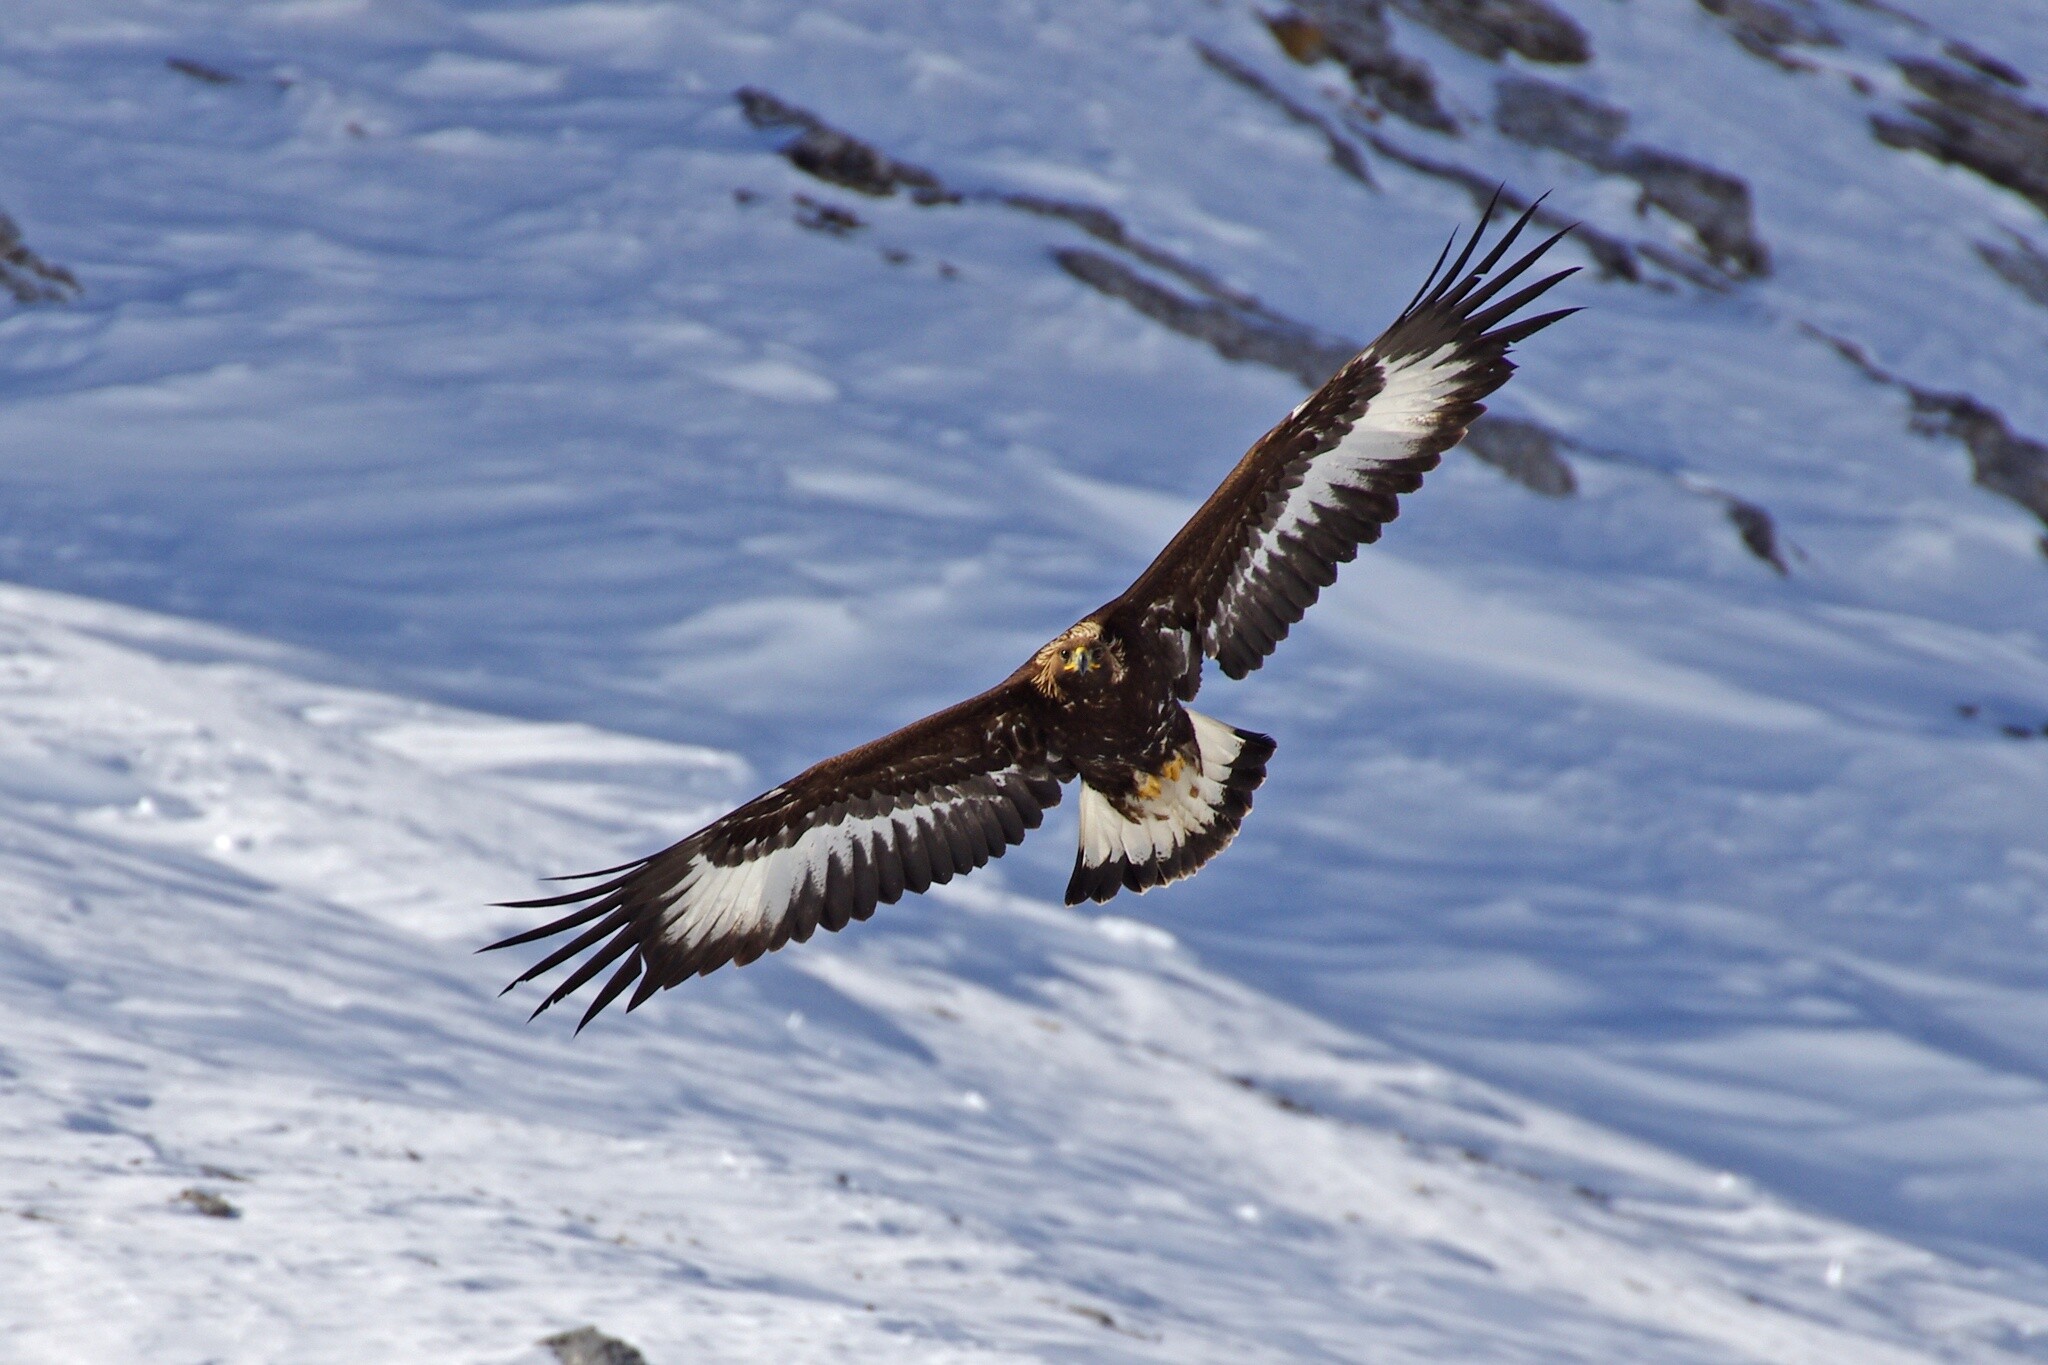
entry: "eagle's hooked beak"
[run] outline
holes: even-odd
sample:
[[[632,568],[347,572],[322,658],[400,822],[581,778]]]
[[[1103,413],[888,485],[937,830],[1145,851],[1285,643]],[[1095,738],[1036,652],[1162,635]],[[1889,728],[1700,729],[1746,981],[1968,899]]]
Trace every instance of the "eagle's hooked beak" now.
[[[1084,675],[1095,667],[1094,651],[1086,647],[1073,647],[1062,654],[1062,673],[1078,673]]]

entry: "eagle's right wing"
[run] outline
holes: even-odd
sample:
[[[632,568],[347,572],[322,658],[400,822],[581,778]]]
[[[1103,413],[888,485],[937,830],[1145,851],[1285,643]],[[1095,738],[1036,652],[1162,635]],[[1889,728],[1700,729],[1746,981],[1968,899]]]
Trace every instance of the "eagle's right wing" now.
[[[1567,309],[1514,320],[1516,313],[1576,270],[1555,272],[1501,299],[1495,297],[1543,256],[1565,233],[1555,233],[1496,274],[1492,273],[1531,218],[1533,205],[1468,273],[1467,267],[1491,216],[1492,206],[1447,272],[1442,258],[1404,312],[1381,336],[1257,442],[1140,578],[1109,608],[1136,628],[1163,633],[1185,654],[1181,696],[1191,698],[1199,684],[1199,653],[1208,654],[1234,679],[1258,667],[1363,543],[1370,543],[1398,512],[1397,495],[1412,492],[1484,408],[1480,400],[1505,383],[1515,367],[1504,357],[1508,347],[1574,311]]]
[[[577,907],[562,917],[489,946],[498,949],[583,929],[516,979],[515,986],[589,952],[533,1013],[541,1013],[623,958],[583,1015],[579,1029],[637,980],[629,1011],[660,990],[730,962],[745,964],[791,940],[806,941],[819,926],[835,931],[902,897],[978,867],[1020,842],[1060,798],[1060,785],[1033,723],[1030,685],[1019,676],[988,692],[807,770],[658,854],[620,868],[608,880],[561,896],[511,903],[514,908]]]

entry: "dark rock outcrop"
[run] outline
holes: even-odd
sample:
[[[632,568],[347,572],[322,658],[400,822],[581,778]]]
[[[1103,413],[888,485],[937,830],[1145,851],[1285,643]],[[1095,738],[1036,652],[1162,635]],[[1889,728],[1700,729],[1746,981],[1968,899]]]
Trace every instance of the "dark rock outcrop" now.
[[[1268,21],[1278,41],[1295,60],[1314,62],[1327,56],[1345,67],[1359,92],[1392,114],[1433,131],[1456,134],[1458,125],[1438,100],[1433,74],[1420,61],[1397,52],[1381,0],[1301,0],[1299,8]]]
[[[1562,498],[1577,494],[1577,476],[1563,452],[1570,449],[1641,472],[1658,475],[1682,493],[1715,501],[1747,551],[1782,576],[1790,575],[1773,518],[1765,508],[1697,477],[1620,453],[1591,450],[1534,421],[1488,413],[1471,426],[1460,448],[1522,486],[1542,496]]]
[[[1319,131],[1325,139],[1331,163],[1341,172],[1367,186],[1376,186],[1362,157],[1322,115],[1294,100],[1250,66],[1208,44],[1197,41],[1194,46],[1204,62],[1233,82],[1279,110],[1291,120]]]
[[[1604,168],[1617,158],[1617,142],[1628,128],[1629,116],[1625,110],[1596,101],[1566,87],[1532,79],[1509,77],[1497,82],[1495,124],[1500,133],[1524,144],[1557,150],[1586,163]]]
[[[1476,207],[1482,209],[1498,195],[1501,207],[1516,214],[1530,207],[1530,198],[1477,171],[1452,163],[1417,154],[1369,130],[1361,136],[1376,153],[1418,172],[1460,186],[1470,195]],[[1537,206],[1532,222],[1550,231],[1572,226],[1572,241],[1591,255],[1604,276],[1638,282],[1643,278],[1633,247],[1585,223],[1547,207]],[[1708,287],[1725,287],[1725,281],[1698,279],[1711,273],[1699,267],[1680,265],[1674,271]]]
[[[221,86],[241,83],[242,77],[199,61],[178,57],[166,58],[165,66],[170,70],[204,84]]]
[[[1208,345],[1226,359],[1264,364],[1291,374],[1306,386],[1317,386],[1360,348],[1357,342],[1327,336],[1255,304],[1240,307],[1220,300],[1186,297],[1105,254],[1081,249],[1056,250],[1053,258],[1075,279],[1126,303],[1148,318]],[[1563,451],[1572,444],[1540,423],[1489,413],[1472,425],[1461,446],[1478,460],[1541,496],[1563,498],[1577,493],[1577,478]],[[1788,572],[1771,515],[1762,507],[1718,489],[1681,479],[1679,487],[1718,502],[1747,550],[1782,575]]]
[[[1555,64],[1581,64],[1591,59],[1591,45],[1583,30],[1567,14],[1543,0],[1393,0],[1401,12],[1439,32],[1452,43],[1487,60],[1500,61],[1510,50],[1533,62]]]
[[[1860,345],[1803,323],[1802,331],[1828,345],[1873,381],[1905,391],[1913,407],[1912,428],[1924,435],[1949,437],[1962,443],[1971,457],[1973,482],[2014,502],[2048,525],[2048,445],[2013,430],[2001,412],[1966,394],[1927,389],[1907,381],[1877,365]],[[2048,554],[2048,535],[2041,540],[2042,551]]]
[[[1725,514],[1744,546],[1752,555],[1768,564],[1781,576],[1789,576],[1789,569],[1780,551],[1774,520],[1767,511],[1758,505],[1726,493],[1721,493]]]
[[[1790,55],[1786,49],[1797,46],[1839,47],[1842,39],[1817,16],[1808,4],[1795,8],[1768,0],[1697,0],[1701,8],[1721,19],[1736,41],[1753,54],[1789,69],[1806,69],[1810,65]]]
[[[921,203],[947,202],[955,197],[930,172],[909,163],[894,160],[864,142],[830,126],[814,115],[759,88],[745,87],[736,93],[743,112],[753,126],[764,129],[795,128],[799,135],[781,150],[794,166],[818,178],[861,193],[882,197],[904,188]]]
[[[1957,40],[1951,40],[1944,43],[1942,50],[1946,56],[2000,82],[2018,88],[2025,88],[2028,84],[2026,77],[2014,67],[1970,45]]]
[[[1097,205],[1022,193],[956,192],[930,172],[900,162],[764,91],[746,88],[736,95],[755,127],[799,129],[799,139],[782,150],[798,168],[833,184],[855,169],[873,194],[888,194],[907,186],[920,204],[991,204],[1068,224],[1117,253],[1074,247],[1053,249],[1052,258],[1071,277],[1183,335],[1201,341],[1226,359],[1262,364],[1289,374],[1308,387],[1317,387],[1362,348],[1360,344],[1285,317],[1195,265],[1133,235],[1119,216]],[[1464,444],[1474,457],[1539,495],[1567,498],[1577,490],[1577,478],[1562,451],[1579,448],[1536,422],[1490,414],[1473,425]],[[1574,96],[1580,104],[1531,115],[1549,138],[1606,158],[1627,156],[1612,145],[1625,125],[1625,116]],[[1498,196],[1500,207],[1518,213],[1531,201],[1473,170],[1421,157],[1367,130],[1359,134],[1372,149],[1404,165],[1462,186],[1481,207]],[[1739,498],[1681,479],[1681,488],[1719,500],[1748,550],[1785,572],[1769,513]],[[1580,224],[1573,236],[1609,274],[1635,280],[1639,273],[1632,247]],[[798,207],[816,218],[803,225],[835,235],[848,235],[863,226],[851,211],[798,196]],[[1197,45],[1208,64],[1255,93],[1284,102],[1286,97],[1242,63]],[[1300,110],[1333,144],[1357,156],[1336,130],[1310,111]],[[1538,205],[1533,222],[1554,229],[1573,222],[1555,211]],[[1689,277],[1713,273],[1676,260],[1665,267]],[[1188,294],[1137,266],[1142,265],[1192,289]],[[805,142],[832,155],[795,155]]]
[[[204,1216],[226,1220],[239,1219],[242,1213],[231,1202],[217,1193],[196,1187],[189,1187],[179,1193],[177,1201],[190,1207]]]
[[[1636,180],[1641,189],[1638,212],[1656,208],[1690,227],[1710,261],[1737,277],[1758,277],[1770,273],[1769,251],[1755,232],[1753,204],[1747,183],[1739,178],[1676,155],[1642,147],[1625,148],[1613,169]]]
[[[1561,152],[1599,170],[1635,180],[1640,188],[1638,211],[1659,210],[1689,227],[1707,258],[1730,276],[1757,277],[1769,272],[1769,252],[1756,233],[1750,191],[1742,179],[1678,155],[1620,141],[1629,121],[1626,112],[1547,81],[1508,76],[1497,83],[1496,128],[1511,139]]]
[[[1097,205],[1023,193],[977,192],[965,195],[947,186],[933,173],[899,162],[808,112],[754,87],[735,92],[749,121],[762,128],[797,127],[801,136],[782,150],[799,169],[834,184],[847,185],[849,175],[861,180],[863,192],[884,196],[909,185],[918,204],[991,204],[1068,224],[1196,290],[1199,297],[1188,297],[1106,253],[1076,248],[1056,249],[1052,257],[1068,274],[1184,334],[1203,340],[1228,358],[1270,364],[1317,386],[1360,349],[1355,343],[1329,337],[1268,310],[1250,295],[1233,289],[1202,268],[1131,234],[1117,215]],[[796,197],[798,225],[834,236],[848,236],[866,226],[851,210],[800,195]],[[798,155],[808,146],[818,156]]]
[[[1072,277],[1106,295],[1122,300],[1145,316],[1177,332],[1207,344],[1226,359],[1259,363],[1287,372],[1309,387],[1318,386],[1362,348],[1357,343],[1328,336],[1267,310],[1254,301],[1188,297],[1144,275],[1111,256],[1084,248],[1055,249],[1053,259]]]
[[[865,223],[850,209],[814,199],[806,195],[796,195],[793,200],[795,206],[794,221],[801,227],[835,236],[848,236],[864,227]]]
[[[1069,222],[1091,236],[1123,250],[1135,258],[1179,278],[1202,293],[1234,307],[1259,310],[1258,301],[1229,287],[1204,269],[1129,233],[1122,221],[1110,211],[1085,203],[1026,194],[996,195],[995,201],[1009,208]]]
[[[961,192],[946,185],[934,173],[896,160],[806,111],[758,88],[742,88],[735,95],[750,122],[759,128],[798,128],[801,136],[782,150],[798,168],[824,181],[884,197],[903,185],[911,188],[914,201],[920,205],[991,204],[1069,223],[1085,233],[1186,282],[1204,294],[1232,308],[1259,312],[1257,300],[1233,290],[1203,269],[1133,235],[1115,214],[1097,205],[1024,193]],[[867,225],[852,210],[799,195],[795,199],[799,226],[837,236],[848,236]]]
[[[2030,242],[2016,234],[2011,234],[2009,247],[1980,242],[1974,245],[1978,255],[1991,270],[2033,302],[2048,308],[2048,256]]]
[[[1911,86],[1927,98],[1907,104],[1905,118],[1884,114],[1872,115],[1872,131],[1880,142],[1896,148],[1921,152],[1942,162],[1963,166],[1989,181],[2017,192],[2048,214],[2048,111],[2010,94],[1994,78],[1921,59],[1902,59],[1896,64]]]
[[[539,1343],[552,1351],[561,1365],[649,1365],[644,1354],[630,1344],[601,1332],[592,1325],[546,1337]]]
[[[1577,490],[1576,474],[1560,452],[1560,441],[1554,433],[1536,422],[1489,413],[1470,426],[1462,447],[1476,458],[1527,489],[1546,497],[1562,498],[1573,496]]]
[[[2001,413],[1967,395],[1926,390],[1907,385],[1913,401],[1916,428],[1927,434],[1947,436],[1962,442],[1971,456],[1974,482],[2019,504],[2048,524],[2048,445],[2013,431]]]
[[[27,246],[15,221],[4,212],[0,212],[0,288],[4,288],[17,303],[26,304],[57,302],[74,297],[81,291],[79,281],[68,269],[45,260]]]

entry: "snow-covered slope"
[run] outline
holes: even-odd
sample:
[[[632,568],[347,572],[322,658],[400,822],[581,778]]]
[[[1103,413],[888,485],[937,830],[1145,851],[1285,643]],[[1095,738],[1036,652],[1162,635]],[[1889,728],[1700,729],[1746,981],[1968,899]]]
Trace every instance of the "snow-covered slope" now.
[[[668,1356],[890,1351],[1542,1359],[1881,1359],[1862,1338],[1935,1359],[2026,1352],[2048,1257],[2048,576],[2026,482],[2048,498],[2048,263],[2039,200],[1925,153],[1963,107],[2019,138],[2048,78],[2048,29],[2018,4],[1559,0],[1590,60],[1482,56],[1446,0],[1400,0],[1367,57],[1366,4],[1317,0],[1277,27],[1235,0],[1079,6],[835,3],[21,0],[1,26],[0,285],[38,301],[0,313],[0,569],[16,592],[4,747],[7,1198],[25,1214],[0,1306],[45,1355],[101,1331],[107,1354],[488,1358],[591,1315]],[[1288,356],[1377,328],[1496,180],[1587,222],[1576,317],[1532,342],[1501,402],[1577,492],[1544,499],[1456,455],[1257,676],[1204,692],[1204,708],[1281,742],[1245,837],[1197,880],[1114,908],[1108,935],[1053,909],[1074,837],[1061,821],[951,894],[678,993],[570,1043],[486,993],[512,966],[467,958],[538,876],[630,857],[790,770],[985,685],[1129,578],[1249,441],[1302,393]],[[801,113],[916,168],[800,166]],[[231,1225],[165,1206],[190,1184],[246,1207]],[[1387,83],[1422,68],[1433,105]]]
[[[0,1332],[10,1360],[516,1360],[541,1336],[593,1317],[655,1359],[826,1359],[1919,1361],[2021,1344],[2048,1324],[2048,1287],[2038,1275],[1974,1271],[1845,1224],[1794,1212],[1744,1179],[1671,1158],[1314,1019],[1201,966],[1163,931],[1115,916],[1089,922],[984,878],[901,908],[830,950],[706,981],[658,1017],[569,1039],[494,998],[503,966],[465,951],[508,916],[475,906],[478,886],[658,838],[746,781],[720,754],[563,726],[511,722],[305,681],[285,651],[128,610],[11,588],[0,593],[1,886],[12,909],[0,950],[6,1106],[0,1124]],[[679,816],[664,828],[618,808],[628,792]]]

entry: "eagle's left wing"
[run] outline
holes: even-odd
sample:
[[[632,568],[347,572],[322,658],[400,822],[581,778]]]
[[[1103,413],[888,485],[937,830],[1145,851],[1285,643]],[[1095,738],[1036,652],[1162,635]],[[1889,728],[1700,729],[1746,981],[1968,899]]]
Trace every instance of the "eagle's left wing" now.
[[[1504,356],[1509,346],[1576,310],[1566,309],[1518,319],[1514,315],[1576,269],[1555,272],[1503,298],[1497,297],[1565,235],[1558,232],[1493,274],[1535,210],[1526,211],[1476,265],[1467,269],[1493,211],[1492,206],[1447,272],[1442,260],[1395,323],[1258,442],[1130,589],[1104,611],[1121,617],[1126,628],[1162,633],[1181,654],[1181,696],[1189,700],[1199,685],[1199,656],[1208,654],[1234,679],[1258,667],[1363,543],[1370,543],[1398,512],[1397,495],[1412,492],[1483,409],[1481,400],[1505,382],[1515,368]]]
[[[577,907],[558,919],[489,946],[502,948],[583,929],[511,983],[516,986],[589,952],[533,1013],[537,1015],[620,961],[582,1017],[578,1030],[637,980],[629,1011],[660,990],[732,962],[743,965],[791,940],[806,941],[819,926],[835,931],[886,903],[981,866],[1023,839],[1061,795],[1056,765],[1045,753],[1033,717],[1032,689],[1021,673],[995,689],[815,766],[654,856],[613,870],[610,879],[566,895],[509,904],[514,908]]]

